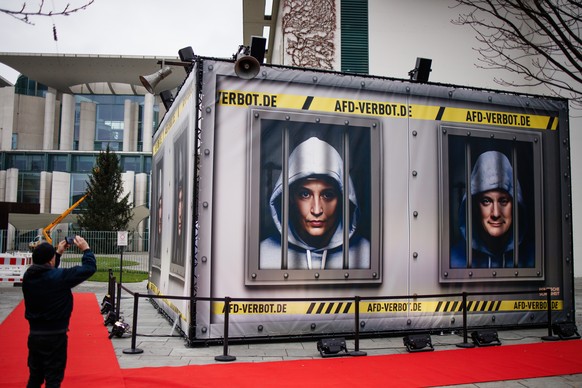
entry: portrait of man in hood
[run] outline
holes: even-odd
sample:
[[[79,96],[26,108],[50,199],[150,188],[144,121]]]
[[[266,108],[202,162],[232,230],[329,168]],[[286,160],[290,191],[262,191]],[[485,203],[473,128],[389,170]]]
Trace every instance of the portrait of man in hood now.
[[[528,224],[526,207],[522,190],[519,180],[514,178],[514,169],[508,158],[504,153],[493,150],[489,150],[480,154],[475,163],[470,176],[470,201],[464,194],[459,210],[459,227],[462,240],[453,245],[451,252],[451,268],[532,268],[535,263],[535,249],[532,241],[526,237]],[[470,262],[467,254],[467,239],[470,239],[471,258]],[[470,233],[467,223],[467,219],[472,219]],[[471,216],[466,217],[470,202]]]
[[[347,269],[370,269],[370,241],[358,233],[358,224],[360,217],[360,211],[352,178],[344,170],[344,161],[334,146],[316,136],[312,136],[298,144],[289,155],[287,174],[280,173],[269,197],[270,214],[277,231],[260,242],[260,269],[282,269],[282,236],[287,235],[287,269],[341,269],[346,267],[344,260],[344,241],[349,241]],[[283,223],[285,206],[288,206],[287,227],[285,232]],[[284,191],[287,191],[288,204],[283,203]]]

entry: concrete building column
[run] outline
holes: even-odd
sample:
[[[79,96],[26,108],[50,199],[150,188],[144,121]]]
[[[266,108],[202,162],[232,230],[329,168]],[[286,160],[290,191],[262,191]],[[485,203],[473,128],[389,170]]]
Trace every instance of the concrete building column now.
[[[6,179],[5,202],[17,202],[18,182],[18,176],[19,170],[15,168],[11,168],[6,171]],[[16,249],[15,248],[14,244],[15,240],[15,228],[9,224],[8,229],[6,244],[6,248],[8,251]]]
[[[93,151],[95,148],[94,143],[95,139],[96,125],[96,104],[93,102],[81,102],[80,107],[79,139],[79,145],[78,149],[84,151]]]
[[[42,171],[40,177],[39,204],[40,202],[40,213],[50,213],[51,203],[52,178],[52,173],[50,172]]]
[[[148,206],[147,200],[148,194],[148,174],[144,173],[140,173],[135,175],[135,207],[144,205]],[[145,251],[145,245],[144,232],[146,228],[149,217],[143,221],[139,223],[137,227],[137,231],[139,236],[137,240],[137,244],[136,249],[139,251]]]
[[[152,152],[153,121],[154,113],[154,95],[148,92],[144,97],[144,111],[142,125],[142,138],[143,152]]]
[[[6,181],[6,170],[1,170],[0,173],[0,202],[4,202],[5,201]]]
[[[53,140],[54,142],[55,116],[56,94],[55,89],[49,88],[46,93],[45,98],[44,126],[43,135],[43,150],[52,150],[54,147]]]
[[[73,95],[69,94],[62,94],[61,132],[60,137],[60,150],[73,150],[74,132],[75,104],[75,99]]]
[[[50,195],[50,212],[53,213],[60,214],[70,207],[70,196],[71,186],[70,173],[56,171],[52,173],[52,185]],[[68,233],[68,223],[56,225],[53,230],[58,232],[61,237]]]
[[[0,88],[0,150],[4,151],[12,149],[12,138],[14,123],[15,99],[15,88],[7,86]]]
[[[134,192],[135,172],[133,171],[128,171],[121,174],[121,175],[123,190],[123,191],[121,195],[123,197],[129,194],[129,202],[132,206],[133,207],[135,202],[134,201]]]
[[[6,178],[5,201],[8,202],[17,202],[18,183],[18,179],[19,171],[17,168],[11,168],[6,171]]]
[[[54,171],[52,174],[52,178],[50,207],[50,213],[61,213],[70,207],[70,173]]]

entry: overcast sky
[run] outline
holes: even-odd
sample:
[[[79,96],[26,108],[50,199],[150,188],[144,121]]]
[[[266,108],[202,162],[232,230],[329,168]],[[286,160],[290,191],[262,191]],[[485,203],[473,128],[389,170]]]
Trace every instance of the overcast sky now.
[[[68,16],[32,17],[33,26],[0,12],[0,52],[36,53],[165,56],[177,56],[178,50],[191,45],[196,54],[217,57],[231,57],[242,43],[242,0],[97,0],[87,8]],[[89,0],[45,0],[44,11],[60,11],[69,3],[71,8],[87,3]],[[37,11],[40,0],[0,0],[0,8],[17,9],[25,2],[29,11]],[[19,73],[0,63],[0,75],[14,84]],[[53,40],[53,23],[56,27],[58,41]]]

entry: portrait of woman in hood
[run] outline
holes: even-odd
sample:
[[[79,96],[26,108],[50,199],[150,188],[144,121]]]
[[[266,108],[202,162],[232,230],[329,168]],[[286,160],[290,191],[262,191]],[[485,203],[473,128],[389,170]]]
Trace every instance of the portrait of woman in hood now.
[[[459,227],[462,240],[453,245],[451,252],[451,268],[532,268],[535,264],[535,250],[533,242],[527,238],[527,211],[521,187],[518,180],[514,178],[514,170],[507,156],[500,151],[486,151],[479,155],[472,170],[470,178],[471,212],[472,227],[468,228],[466,224],[468,203],[467,196],[463,196],[459,210]],[[470,239],[471,253],[471,261],[467,256],[467,239]]]
[[[287,269],[344,269],[344,228],[347,228],[347,237],[349,241],[348,269],[370,269],[370,242],[358,233],[358,223],[360,214],[354,186],[351,177],[347,177],[347,187],[345,187],[344,166],[342,158],[336,149],[326,141],[314,136],[299,143],[291,153],[288,160],[288,179],[285,183],[282,171],[272,189],[269,201],[270,215],[278,233],[274,233],[260,242],[260,261],[259,265],[261,269],[282,269],[282,260],[283,210],[286,205],[283,202],[284,191],[288,189]],[[349,209],[349,215],[343,216],[344,209]]]

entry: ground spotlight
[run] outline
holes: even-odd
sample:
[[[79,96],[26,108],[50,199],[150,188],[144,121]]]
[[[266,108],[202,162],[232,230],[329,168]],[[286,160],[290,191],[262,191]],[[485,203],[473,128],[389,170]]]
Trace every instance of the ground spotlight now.
[[[559,338],[563,340],[570,339],[580,339],[581,337],[578,331],[577,326],[573,323],[557,323],[552,325],[552,330]]]
[[[346,343],[345,338],[338,337],[336,338],[328,338],[320,339],[317,343],[317,348],[320,353],[322,357],[334,357],[339,356],[348,355]]]
[[[501,345],[498,335],[497,330],[481,330],[475,331],[471,333],[471,337],[475,345],[480,346],[492,346]]]
[[[409,335],[404,337],[403,342],[408,352],[417,352],[434,351],[434,347],[433,347],[431,338],[429,334],[416,334],[414,335]]]

